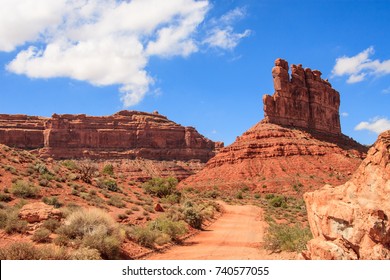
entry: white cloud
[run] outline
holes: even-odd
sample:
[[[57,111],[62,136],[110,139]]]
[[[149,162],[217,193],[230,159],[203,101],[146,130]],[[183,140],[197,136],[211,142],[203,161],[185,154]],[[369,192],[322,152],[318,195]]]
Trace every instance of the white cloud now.
[[[13,51],[18,46],[22,45],[28,41],[34,41],[39,38],[40,33],[54,25],[54,26],[60,24],[62,17],[62,13],[65,9],[65,4],[66,0],[46,1],[48,0],[1,0],[0,19],[0,51]]]
[[[369,122],[360,122],[355,128],[355,130],[368,130],[377,134],[381,134],[380,133],[390,129],[390,120],[389,120],[386,118],[375,117],[375,118],[369,120]]]
[[[354,56],[350,57],[344,56],[336,59],[336,63],[332,71],[333,76],[349,76],[346,83],[355,83],[360,82],[364,80],[369,76],[379,76],[383,75],[390,74],[390,60],[386,60],[382,61],[370,59],[370,56],[374,54],[374,49],[372,46]]]
[[[346,117],[350,116],[348,115],[350,114],[346,112],[342,112],[341,115],[341,116]]]
[[[241,39],[247,37],[251,34],[251,30],[247,29],[241,33],[234,32],[232,25],[238,20],[245,16],[245,8],[235,8],[224,15],[218,19],[213,19],[211,22],[212,27],[211,27],[207,37],[204,39],[203,43],[211,47],[215,48],[219,48],[227,50],[231,50],[235,48],[239,43]]]
[[[201,27],[211,6],[208,0],[172,0],[168,1],[154,0],[136,0],[128,1],[106,0],[59,0],[55,1],[39,0],[0,0],[2,5],[0,13],[0,51],[11,51],[18,47],[24,47],[6,67],[8,71],[34,78],[44,78],[65,77],[88,82],[97,86],[118,85],[124,106],[128,107],[138,104],[148,92],[153,81],[146,69],[151,56],[165,57],[180,56],[186,57],[199,50],[204,41]],[[226,32],[219,35],[221,39],[214,42],[214,46],[224,49],[233,49],[242,38],[247,36],[249,32],[235,33],[231,22],[245,15],[239,8],[221,16],[220,23],[213,23],[214,30],[219,29]]]

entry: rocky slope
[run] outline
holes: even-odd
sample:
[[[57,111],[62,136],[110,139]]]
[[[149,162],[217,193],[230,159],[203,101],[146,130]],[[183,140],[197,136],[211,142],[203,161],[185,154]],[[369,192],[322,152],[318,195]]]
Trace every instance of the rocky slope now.
[[[330,86],[329,82],[321,79],[319,71],[292,65],[292,77],[287,73],[288,65],[286,61],[277,58],[273,72],[275,92],[273,96],[266,95],[263,99],[264,105],[265,119],[254,126],[237,139],[233,144],[220,150],[218,154],[208,162],[202,171],[182,182],[181,187],[189,186],[203,188],[219,187],[223,189],[249,187],[260,192],[293,194],[301,194],[305,191],[321,187],[325,183],[338,184],[346,182],[359,165],[367,149],[347,136],[341,134],[338,109],[340,102],[339,93]]]
[[[390,259],[390,224],[389,220],[390,210],[390,130],[381,134],[375,144],[369,151],[367,157],[361,164],[349,181],[337,187],[326,186],[322,189],[304,195],[307,206],[310,227],[314,237],[308,244],[308,251],[303,255],[310,259]]]
[[[199,134],[193,127],[184,127],[173,122],[156,112],[152,114],[133,111],[121,111],[111,116],[97,117],[83,115],[59,115],[55,114],[50,118],[44,118],[21,115],[0,115],[0,143],[16,148],[35,149],[41,157],[50,157],[56,159],[79,158],[105,159],[124,158],[130,159],[141,158],[156,160],[178,160],[182,161],[197,160],[205,162],[214,156],[214,149],[221,147],[220,143],[215,143]]]

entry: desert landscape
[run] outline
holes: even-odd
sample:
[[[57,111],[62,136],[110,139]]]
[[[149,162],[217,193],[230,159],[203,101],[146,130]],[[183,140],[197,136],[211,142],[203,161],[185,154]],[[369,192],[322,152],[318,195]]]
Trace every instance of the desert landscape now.
[[[117,260],[103,261],[112,274],[106,277],[92,266],[71,277],[57,273],[77,268],[53,269],[44,277],[93,278],[92,270],[102,278],[130,275],[131,266],[139,264],[155,272],[152,260],[179,260],[212,260],[191,268],[214,277],[244,273],[275,277],[282,272],[291,278],[289,265],[299,263],[314,271],[319,263],[330,276],[315,271],[313,275],[295,266],[297,278],[311,277],[340,278],[339,271],[347,277],[373,277],[374,273],[385,275],[375,266],[386,262],[358,262],[354,260],[390,260],[390,39],[390,1],[233,0],[229,1],[197,0],[0,0],[0,260]],[[8,272],[12,279],[27,278],[19,274],[19,262],[9,261]],[[350,265],[364,269],[349,271],[340,262],[312,262],[308,260],[351,260]],[[218,260],[234,260],[231,264],[242,263],[241,272],[235,268],[217,264]],[[43,277],[40,266],[35,266],[37,277]],[[328,269],[329,263],[339,265],[338,270]],[[267,260],[301,260],[295,262]],[[79,265],[85,262],[65,262]]]
[[[364,146],[342,133],[339,114],[340,96],[327,80],[321,79],[321,72],[293,64],[290,75],[288,61],[276,59],[272,72],[275,94],[263,96],[264,118],[226,147],[220,142],[214,142],[199,134],[195,128],[182,126],[155,112],[121,111],[110,116],[101,117],[84,115],[55,114],[50,118],[22,115],[0,115],[0,201],[0,259],[280,259],[390,259],[389,197],[390,193],[390,131],[382,133],[372,147]]]

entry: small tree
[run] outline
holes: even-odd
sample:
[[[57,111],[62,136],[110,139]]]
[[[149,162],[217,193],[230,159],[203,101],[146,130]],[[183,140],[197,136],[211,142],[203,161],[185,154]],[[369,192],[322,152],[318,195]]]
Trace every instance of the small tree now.
[[[80,179],[86,183],[91,183],[94,175],[98,170],[98,169],[95,163],[94,163],[90,160],[85,160],[79,163],[79,168],[78,168],[80,175]]]

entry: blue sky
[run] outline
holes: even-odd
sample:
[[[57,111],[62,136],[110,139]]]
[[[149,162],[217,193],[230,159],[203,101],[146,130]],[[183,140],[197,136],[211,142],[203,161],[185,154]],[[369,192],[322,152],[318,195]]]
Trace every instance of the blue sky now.
[[[196,127],[198,131],[211,139],[229,144],[245,131],[263,118],[262,94],[273,94],[271,70],[277,57],[285,58],[289,63],[320,70],[341,96],[342,132],[364,144],[373,144],[379,132],[390,128],[390,1],[336,1],[228,0],[220,1],[170,0],[140,0],[126,1],[104,0],[0,0],[0,109],[0,113],[50,116],[54,113],[85,113],[89,115],[110,115],[123,109],[151,112],[156,110],[170,119],[183,125]]]

